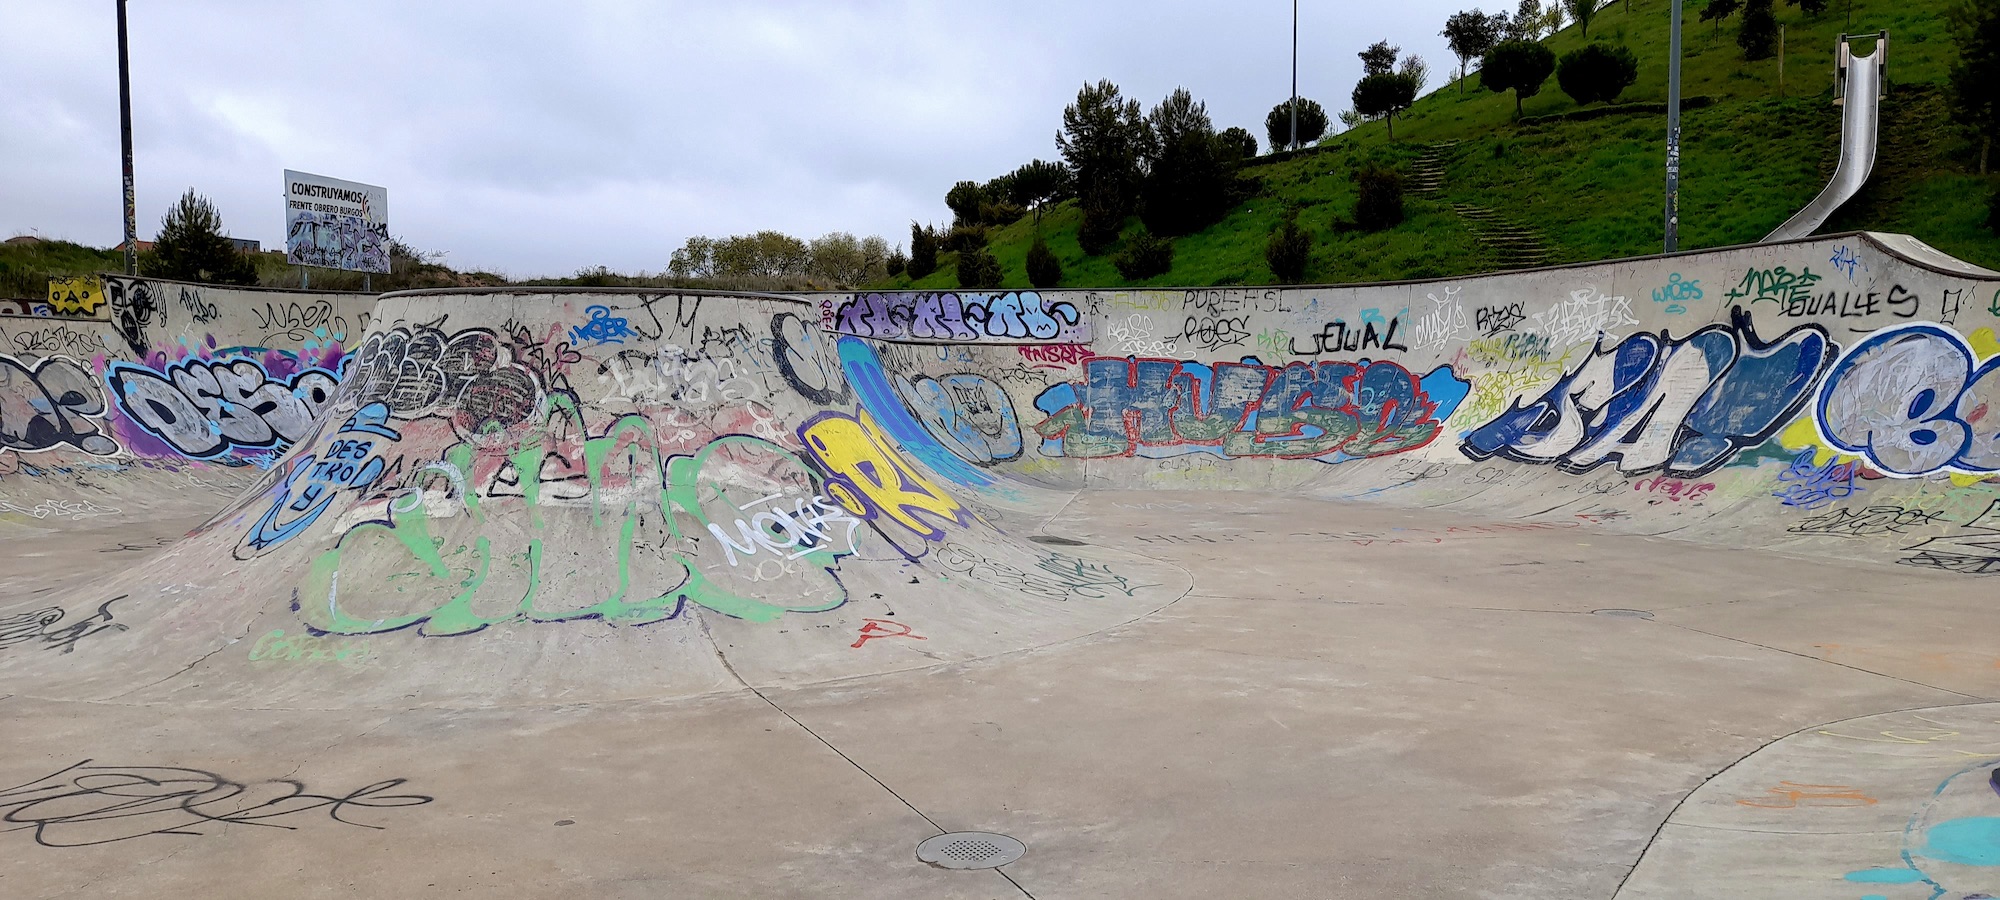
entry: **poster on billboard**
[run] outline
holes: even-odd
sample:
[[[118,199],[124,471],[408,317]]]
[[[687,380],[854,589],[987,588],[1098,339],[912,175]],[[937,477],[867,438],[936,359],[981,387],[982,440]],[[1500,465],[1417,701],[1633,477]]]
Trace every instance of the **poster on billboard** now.
[[[284,171],[287,233],[287,263],[298,265],[374,273],[389,273],[389,241],[385,188],[288,170]]]

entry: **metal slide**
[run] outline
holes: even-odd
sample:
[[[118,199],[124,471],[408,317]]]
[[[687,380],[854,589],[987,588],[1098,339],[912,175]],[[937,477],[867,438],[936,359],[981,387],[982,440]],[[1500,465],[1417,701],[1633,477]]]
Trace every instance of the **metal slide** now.
[[[1876,158],[1880,99],[1883,91],[1883,67],[1886,59],[1887,31],[1876,33],[1876,47],[1869,56],[1856,56],[1851,53],[1849,39],[1871,35],[1841,35],[1837,54],[1835,103],[1843,105],[1841,153],[1836,170],[1828,184],[1811,202],[1766,237],[1765,243],[1806,237],[1815,231],[1842,205],[1860,191],[1870,175]]]

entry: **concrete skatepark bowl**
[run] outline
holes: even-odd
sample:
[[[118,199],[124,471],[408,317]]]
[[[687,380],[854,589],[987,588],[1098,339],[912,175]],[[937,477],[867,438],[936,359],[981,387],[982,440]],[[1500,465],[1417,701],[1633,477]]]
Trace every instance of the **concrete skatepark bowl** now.
[[[53,317],[0,317],[0,598],[0,896],[814,898],[1609,897],[1972,898],[2000,889],[2000,652],[1981,636],[2000,561],[2000,278],[1898,235],[1854,234],[1434,282],[1331,287],[784,296],[533,290],[412,292],[373,298],[109,279],[104,303]]]

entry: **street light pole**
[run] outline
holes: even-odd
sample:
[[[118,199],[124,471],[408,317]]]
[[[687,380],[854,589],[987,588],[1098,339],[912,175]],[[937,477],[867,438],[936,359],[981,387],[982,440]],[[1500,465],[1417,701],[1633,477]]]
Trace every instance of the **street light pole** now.
[[[1672,0],[1671,9],[1668,103],[1668,122],[1665,201],[1664,252],[1675,253],[1678,246],[1678,202],[1681,132],[1681,37],[1683,18],[1683,0]]]
[[[1298,148],[1298,0],[1292,0],[1292,148]]]
[[[122,154],[123,158],[123,202],[125,271],[128,276],[137,276],[136,217],[128,54],[126,0],[116,0]]]

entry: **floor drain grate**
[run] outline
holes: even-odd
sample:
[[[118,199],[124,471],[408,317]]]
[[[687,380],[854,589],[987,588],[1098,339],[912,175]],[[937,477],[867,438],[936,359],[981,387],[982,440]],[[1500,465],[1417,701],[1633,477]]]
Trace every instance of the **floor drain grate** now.
[[[1028,539],[1033,542],[1049,545],[1066,546],[1085,546],[1086,542],[1069,538],[1047,535],[1031,535]]]
[[[1592,610],[1592,614],[1601,616],[1612,617],[1646,619],[1654,619],[1654,613],[1644,610],[1609,608],[1605,609]]]
[[[919,860],[939,867],[951,869],[988,869],[1003,866],[1022,858],[1026,849],[1023,843],[1009,836],[982,832],[960,832],[938,835],[927,839],[917,846],[917,856]]]

